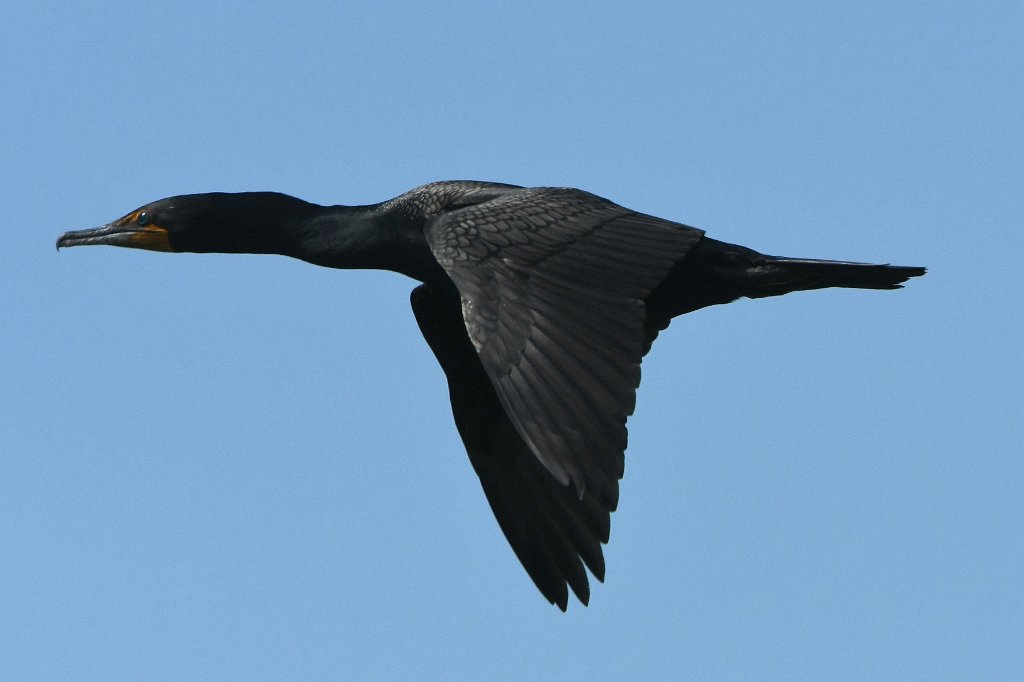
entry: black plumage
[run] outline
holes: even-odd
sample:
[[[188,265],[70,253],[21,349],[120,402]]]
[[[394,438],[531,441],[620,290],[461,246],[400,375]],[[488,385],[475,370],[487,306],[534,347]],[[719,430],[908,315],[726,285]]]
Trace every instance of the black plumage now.
[[[590,193],[566,188],[530,188],[483,182],[430,183],[383,203],[363,206],[320,206],[278,193],[199,194],[173,197],[150,203],[101,228],[65,233],[57,246],[107,244],[167,251],[285,254],[327,267],[389,269],[421,281],[410,297],[418,325],[447,376],[455,422],[496,519],[519,560],[545,597],[565,610],[570,588],[585,605],[590,598],[586,569],[603,581],[605,569],[601,545],[608,541],[610,513],[616,509],[627,441],[626,420],[634,409],[641,359],[673,317],[744,296],[755,298],[826,287],[895,289],[909,278],[924,274],[923,268],[773,257],[708,238],[698,229],[632,211]]]

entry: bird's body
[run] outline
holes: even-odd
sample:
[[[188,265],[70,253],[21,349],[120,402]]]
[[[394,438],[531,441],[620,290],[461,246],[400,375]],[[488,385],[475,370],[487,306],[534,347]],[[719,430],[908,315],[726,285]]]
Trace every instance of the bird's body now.
[[[174,197],[151,203],[102,228],[63,234],[57,245],[109,244],[168,251],[282,254],[334,268],[379,268],[399,272],[422,282],[412,293],[412,305],[419,327],[446,374],[456,424],[498,522],[521,563],[547,599],[566,609],[569,587],[584,604],[590,598],[585,566],[601,581],[605,573],[601,544],[608,541],[609,515],[616,507],[626,445],[626,419],[633,412],[642,356],[673,317],[711,305],[823,287],[893,289],[925,269],[829,261],[777,258],[705,237],[702,230],[635,212],[578,189],[530,188],[486,182],[442,182],[425,185],[379,205],[322,207],[276,193],[203,194]]]

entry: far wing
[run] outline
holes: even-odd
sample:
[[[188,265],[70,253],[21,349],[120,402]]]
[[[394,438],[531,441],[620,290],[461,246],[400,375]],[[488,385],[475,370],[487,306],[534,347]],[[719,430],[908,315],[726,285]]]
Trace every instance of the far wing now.
[[[541,188],[514,192],[480,204],[443,214],[428,226],[427,236],[435,256],[459,290],[466,328],[503,409],[526,445],[563,486],[572,483],[579,495],[588,491],[612,510],[616,506],[627,436],[626,419],[633,412],[646,336],[644,299],[704,234],[699,230],[634,212],[580,190]]]

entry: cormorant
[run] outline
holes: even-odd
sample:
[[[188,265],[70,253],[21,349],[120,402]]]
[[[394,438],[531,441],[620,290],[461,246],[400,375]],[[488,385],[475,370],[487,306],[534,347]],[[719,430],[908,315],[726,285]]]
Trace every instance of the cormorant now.
[[[447,376],[454,419],[491,508],[509,544],[544,597],[565,611],[569,587],[584,605],[590,600],[586,566],[600,582],[606,574],[602,546],[609,538],[610,513],[616,509],[627,441],[626,420],[634,408],[642,358],[673,317],[742,297],[758,298],[827,287],[895,289],[925,268],[775,257],[705,237],[703,230],[633,211],[593,194],[570,188],[530,188],[490,182],[452,181],[427,184],[385,202],[360,206],[319,206],[278,192],[212,193],[176,196],[149,203],[100,228],[64,233],[56,246],[104,244],[162,251],[282,254],[332,268],[375,268],[399,272],[421,282],[411,293],[412,311],[425,338]]]

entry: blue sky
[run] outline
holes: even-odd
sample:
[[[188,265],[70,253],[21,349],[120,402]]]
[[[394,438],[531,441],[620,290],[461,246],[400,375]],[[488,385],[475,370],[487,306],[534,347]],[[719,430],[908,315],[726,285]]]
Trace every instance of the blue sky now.
[[[1024,10],[1019,3],[519,3],[397,3],[8,3],[0,12],[0,180],[4,201],[0,320],[0,678],[13,680],[400,679],[1019,679],[1024,676],[1024,467],[1021,449],[1022,244]],[[582,187],[639,210],[702,227],[712,236],[773,254],[926,265],[930,274],[898,292],[827,291],[737,303],[677,319],[646,360],[604,584],[594,588],[591,606],[560,613],[541,598],[500,536],[451,422],[443,376],[417,330],[406,298],[414,283],[392,273],[331,271],[278,257],[165,254],[114,249],[53,250],[60,231],[95,226],[164,195],[204,191],[279,190],[321,203],[372,203],[427,181],[457,178]]]

